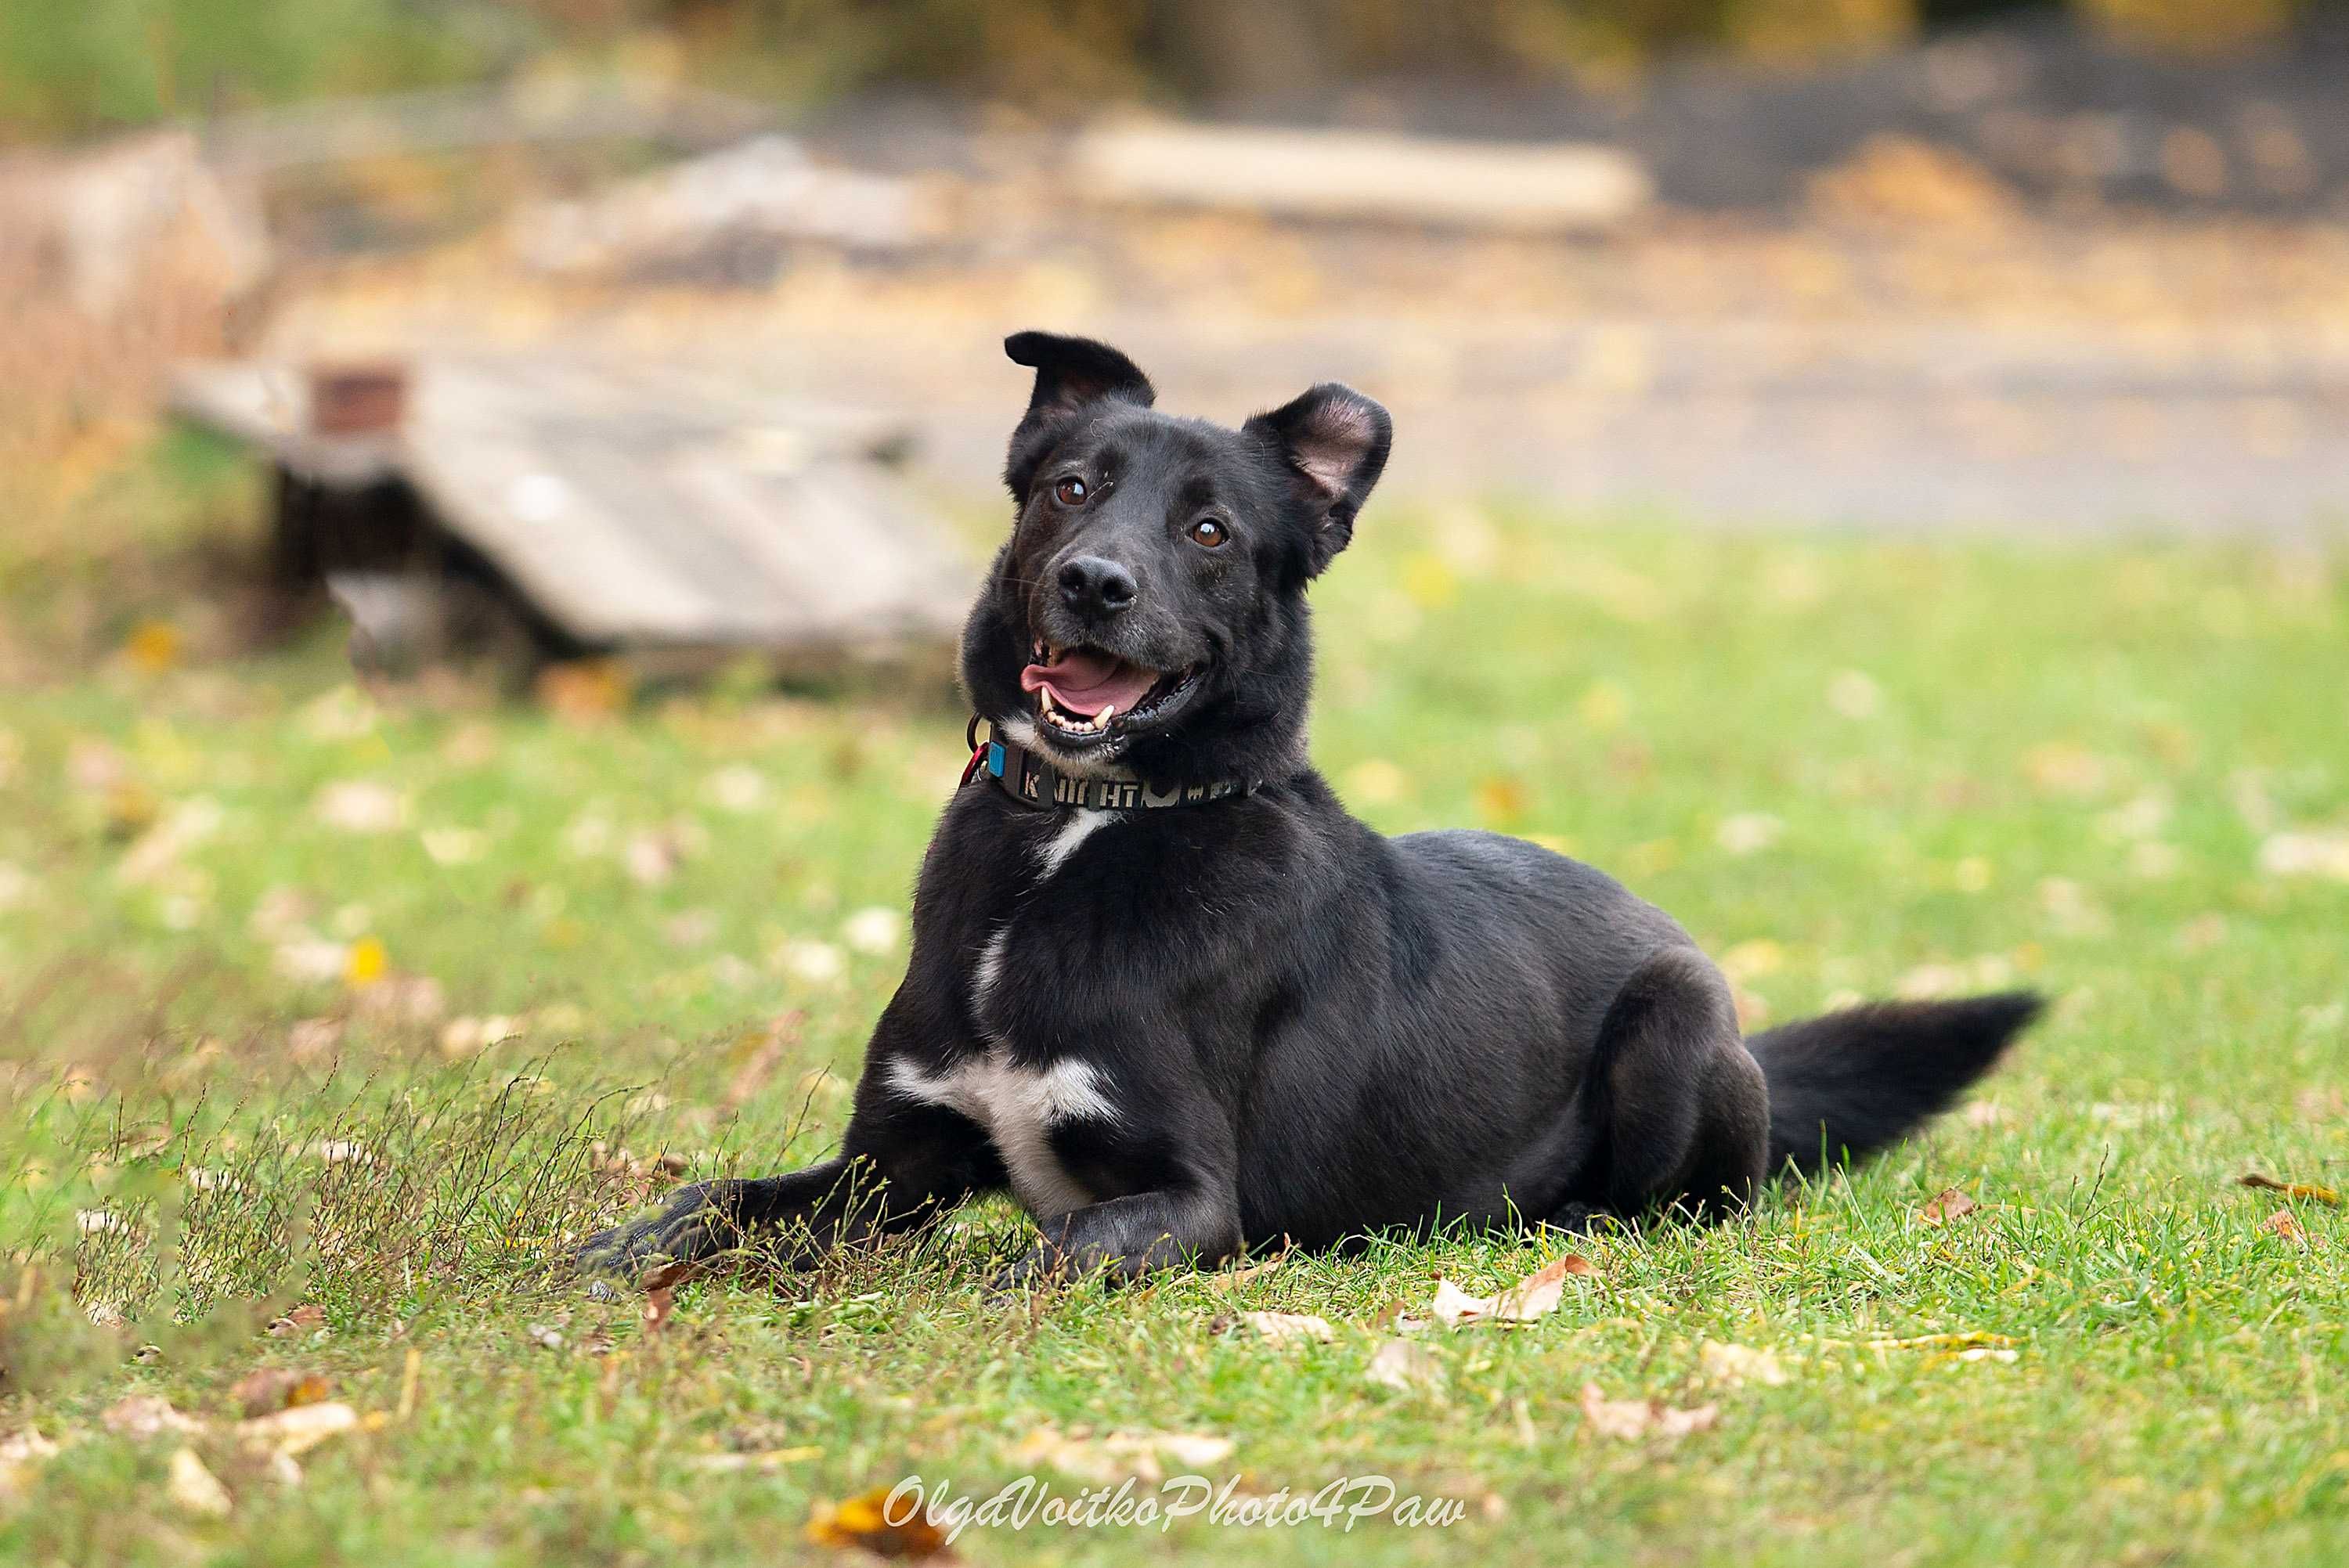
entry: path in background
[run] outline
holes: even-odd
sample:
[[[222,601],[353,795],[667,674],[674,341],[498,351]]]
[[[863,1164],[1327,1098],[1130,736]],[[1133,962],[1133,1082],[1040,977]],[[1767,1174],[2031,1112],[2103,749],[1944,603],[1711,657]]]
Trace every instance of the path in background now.
[[[273,337],[295,356],[346,342],[546,347],[614,363],[657,355],[800,397],[843,399],[910,422],[926,474],[951,494],[990,488],[1026,384],[998,346],[1006,331],[1038,325],[1110,337],[1146,366],[1169,408],[1231,420],[1327,377],[1350,380],[1389,403],[1399,423],[1389,495],[1519,495],[1568,504],[1649,507],[1723,522],[2076,531],[2136,527],[2297,537],[2349,519],[2349,232],[2323,224],[2145,220],[2056,229],[2020,217],[1963,229],[1893,230],[1824,218],[1778,227],[1661,218],[1630,236],[1588,242],[1482,242],[1349,230],[1301,232],[1225,219],[1147,219],[1007,199],[985,242],[916,268],[801,267],[758,292],[664,289],[549,294],[490,277],[468,256],[353,275],[286,315]]]

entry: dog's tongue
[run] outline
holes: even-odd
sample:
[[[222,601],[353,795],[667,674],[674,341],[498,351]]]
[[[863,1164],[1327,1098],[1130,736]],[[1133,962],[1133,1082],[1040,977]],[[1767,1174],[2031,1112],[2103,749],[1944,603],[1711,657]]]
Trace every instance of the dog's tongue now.
[[[1031,692],[1049,687],[1055,704],[1068,712],[1089,717],[1112,705],[1120,714],[1132,712],[1155,683],[1156,673],[1095,650],[1067,650],[1051,664],[1030,664],[1022,670],[1022,689]]]

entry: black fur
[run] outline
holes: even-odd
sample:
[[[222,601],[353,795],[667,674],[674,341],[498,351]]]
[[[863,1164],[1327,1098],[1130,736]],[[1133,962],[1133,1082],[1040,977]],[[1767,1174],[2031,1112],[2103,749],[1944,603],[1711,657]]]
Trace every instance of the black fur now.
[[[1312,670],[1306,586],[1345,547],[1391,441],[1386,412],[1356,392],[1329,384],[1235,430],[1154,412],[1150,383],[1124,355],[1096,343],[1025,332],[1006,346],[1037,377],[1006,467],[1019,517],[967,624],[961,673],[977,711],[1073,774],[1122,770],[1163,785],[1244,779],[1254,793],[1190,807],[1105,814],[1078,841],[1075,814],[1026,808],[981,782],[950,799],[919,872],[909,971],[874,1033],[840,1156],[791,1175],[689,1187],[660,1212],[589,1239],[581,1260],[605,1268],[707,1253],[753,1230],[775,1233],[792,1257],[925,1222],[974,1193],[1012,1186],[1043,1224],[1036,1248],[1012,1273],[1208,1264],[1282,1237],[1321,1247],[1381,1231],[1634,1216],[1665,1205],[1712,1217],[1745,1205],[1771,1171],[1863,1155],[1916,1126],[1990,1067],[2038,1006],[2027,995],[1871,1006],[1742,1039],[1728,984],[1675,923],[1598,871],[1516,840],[1464,830],[1383,839],[1348,814],[1308,761],[1303,735]],[[1095,738],[1048,731],[1020,678],[1039,645],[1093,647],[1154,671],[1198,673]],[[1123,585],[1114,604],[1092,590],[1107,576]]]

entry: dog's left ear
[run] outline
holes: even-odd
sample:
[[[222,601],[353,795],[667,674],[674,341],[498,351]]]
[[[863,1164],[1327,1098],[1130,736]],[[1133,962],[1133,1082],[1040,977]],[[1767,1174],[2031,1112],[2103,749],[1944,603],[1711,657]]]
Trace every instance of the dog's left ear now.
[[[1037,373],[1028,409],[1010,439],[1005,480],[1015,499],[1024,501],[1035,470],[1084,406],[1105,398],[1148,407],[1154,402],[1154,389],[1142,371],[1121,351],[1095,340],[1025,330],[1006,338],[1003,348],[1013,362],[1034,368]]]
[[[1249,418],[1243,429],[1275,443],[1293,474],[1300,496],[1313,514],[1314,531],[1309,545],[1309,573],[1318,575],[1350,541],[1354,518],[1380,478],[1392,447],[1392,418],[1380,404],[1343,385],[1325,382],[1279,408]]]

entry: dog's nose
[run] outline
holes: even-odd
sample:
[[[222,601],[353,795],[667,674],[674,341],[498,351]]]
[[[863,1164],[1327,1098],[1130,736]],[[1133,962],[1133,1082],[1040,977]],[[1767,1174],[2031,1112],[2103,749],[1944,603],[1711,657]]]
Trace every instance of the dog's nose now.
[[[1131,605],[1139,592],[1134,578],[1123,566],[1097,556],[1081,556],[1067,562],[1059,571],[1058,582],[1064,603],[1080,614],[1094,619],[1122,613]]]

